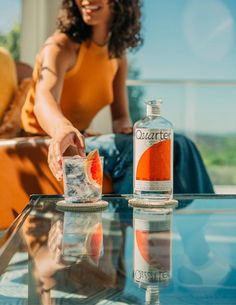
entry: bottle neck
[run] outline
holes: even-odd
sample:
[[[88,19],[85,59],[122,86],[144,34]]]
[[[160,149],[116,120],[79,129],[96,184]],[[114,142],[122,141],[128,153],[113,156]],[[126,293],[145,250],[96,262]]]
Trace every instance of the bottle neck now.
[[[148,287],[146,291],[145,298],[145,305],[160,305],[159,294],[159,288],[157,287]]]
[[[160,108],[159,106],[147,105],[147,116],[160,116]]]

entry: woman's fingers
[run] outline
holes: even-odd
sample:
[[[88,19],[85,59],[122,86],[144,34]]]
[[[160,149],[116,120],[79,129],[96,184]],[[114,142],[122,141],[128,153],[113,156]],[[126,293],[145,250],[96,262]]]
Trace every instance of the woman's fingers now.
[[[76,146],[78,151],[78,154],[83,157],[84,155],[85,157],[85,143],[84,136],[80,133],[76,133],[74,140]]]
[[[63,175],[62,166],[62,159],[63,153],[69,149],[69,153],[72,155],[76,155],[77,154],[81,156],[85,156],[85,143],[83,135],[76,129],[72,127],[68,130],[64,130],[63,132],[57,134],[55,138],[51,140],[49,147],[48,154],[48,161],[49,167],[53,174],[56,178],[58,181],[62,180]]]
[[[60,151],[60,147],[59,143],[58,143],[53,140],[52,140],[49,146],[48,155],[48,161],[49,167],[53,174],[59,182],[62,178],[62,155]]]

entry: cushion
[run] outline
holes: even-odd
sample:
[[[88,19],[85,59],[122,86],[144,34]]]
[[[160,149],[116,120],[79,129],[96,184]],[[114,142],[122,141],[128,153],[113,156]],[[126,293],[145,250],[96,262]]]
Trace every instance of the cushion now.
[[[9,105],[3,116],[2,122],[0,125],[0,138],[4,138],[7,139],[19,136],[21,129],[21,109],[25,101],[27,93],[30,87],[31,83],[31,78],[26,78],[28,79],[23,79],[19,86],[17,91],[13,99]]]
[[[16,91],[17,87],[17,78],[15,64],[13,59],[10,53],[4,48],[0,47],[0,123],[2,120],[3,114],[4,114]]]

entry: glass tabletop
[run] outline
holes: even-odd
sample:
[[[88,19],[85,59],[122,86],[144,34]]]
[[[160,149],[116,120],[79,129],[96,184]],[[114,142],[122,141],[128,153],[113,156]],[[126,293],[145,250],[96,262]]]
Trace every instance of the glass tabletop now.
[[[128,205],[128,196],[103,196],[109,204],[105,210],[93,212],[83,212],[63,210],[55,205],[62,200],[62,196],[49,196],[33,195],[25,209],[12,225],[0,238],[0,305],[27,304],[31,305],[70,304],[132,304],[192,305],[207,304],[232,305],[236,303],[236,196],[218,195],[201,196],[185,195],[176,197],[179,203],[176,209],[166,208],[134,208]]]

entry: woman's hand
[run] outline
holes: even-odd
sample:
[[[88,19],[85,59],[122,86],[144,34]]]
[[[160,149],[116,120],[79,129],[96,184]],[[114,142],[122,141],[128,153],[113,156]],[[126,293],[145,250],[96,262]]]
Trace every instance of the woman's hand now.
[[[59,127],[52,139],[49,146],[48,157],[48,163],[51,170],[53,174],[59,182],[61,180],[63,175],[62,168],[62,157],[64,152],[69,150],[69,155],[76,155],[85,156],[85,147],[84,138],[82,134],[75,128],[71,124],[62,128]]]
[[[133,131],[132,125],[129,119],[127,118],[118,118],[120,119],[115,119],[113,122],[113,132],[116,133],[131,134]]]

